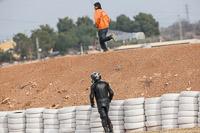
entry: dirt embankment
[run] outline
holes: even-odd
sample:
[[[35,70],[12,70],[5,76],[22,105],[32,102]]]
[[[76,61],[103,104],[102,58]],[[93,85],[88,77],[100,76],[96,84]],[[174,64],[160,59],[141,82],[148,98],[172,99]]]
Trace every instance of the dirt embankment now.
[[[90,76],[92,72],[101,72],[103,80],[108,81],[115,93],[114,99],[123,99],[139,97],[158,97],[165,93],[173,93],[188,90],[200,90],[200,44],[187,44],[189,45],[169,46],[156,48],[131,50],[95,54],[80,56],[68,56],[45,61],[29,64],[4,68],[0,68],[0,110],[15,110],[36,107],[48,107],[55,106],[55,108],[59,108],[67,106],[89,104],[89,97],[91,81]]]

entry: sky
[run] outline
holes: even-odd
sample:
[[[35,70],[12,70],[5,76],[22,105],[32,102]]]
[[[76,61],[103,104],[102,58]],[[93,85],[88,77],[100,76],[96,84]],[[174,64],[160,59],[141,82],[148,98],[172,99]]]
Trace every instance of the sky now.
[[[0,42],[4,40],[10,40],[15,34],[19,33],[23,33],[29,36],[32,30],[37,29],[41,25],[49,24],[56,32],[57,30],[56,25],[59,18],[70,17],[76,22],[77,18],[84,16],[88,16],[93,20],[94,11],[93,4],[97,0],[0,0]],[[189,18],[191,23],[200,21],[200,10],[199,6],[200,4],[200,0],[98,0],[102,5],[103,10],[107,12],[112,20],[116,20],[116,17],[122,14],[124,14],[129,17],[133,20],[133,16],[137,15],[141,12],[152,14],[154,18],[158,21],[161,27],[166,27],[172,24],[178,20],[178,15],[180,15],[181,19],[187,19],[186,12],[186,4],[188,4]]]

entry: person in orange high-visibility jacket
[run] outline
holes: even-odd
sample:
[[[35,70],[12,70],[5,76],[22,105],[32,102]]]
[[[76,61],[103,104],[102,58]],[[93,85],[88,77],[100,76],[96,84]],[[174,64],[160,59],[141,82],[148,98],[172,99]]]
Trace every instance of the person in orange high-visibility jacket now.
[[[95,14],[94,12],[94,17],[96,25],[96,26],[99,30],[98,32],[99,40],[101,47],[102,48],[104,52],[108,51],[108,49],[105,43],[105,42],[111,40],[112,38],[115,42],[116,41],[116,37],[115,34],[111,34],[110,36],[106,36],[107,32],[108,32],[109,24],[110,20],[108,14],[104,11],[102,10],[101,5],[99,2],[97,2],[94,4]]]

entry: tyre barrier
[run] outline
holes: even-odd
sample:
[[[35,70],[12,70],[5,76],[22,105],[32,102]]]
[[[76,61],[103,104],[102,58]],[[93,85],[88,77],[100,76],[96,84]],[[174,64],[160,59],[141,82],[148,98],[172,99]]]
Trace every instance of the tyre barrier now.
[[[30,109],[27,109],[26,112],[26,133],[43,133],[44,131],[44,126],[43,122],[44,123],[43,119],[42,115],[43,117],[43,110],[46,108],[34,108]]]
[[[77,106],[76,109],[76,128],[75,133],[87,133],[91,132],[90,129],[91,131],[90,126],[91,110],[92,110],[90,106],[88,105],[86,106]]]
[[[68,108],[63,108],[58,110],[58,117],[60,125],[59,133],[73,133],[75,132],[76,124],[76,107],[66,107]]]
[[[8,127],[9,133],[15,133],[13,132],[21,133],[25,133],[26,131],[25,132],[26,127],[25,110],[18,110],[20,111],[15,111],[8,113]]]
[[[136,98],[124,100],[114,100],[110,103],[109,116],[112,122],[115,133],[131,133],[135,132],[160,130],[180,128],[188,128],[200,126],[200,93],[196,91],[184,91],[179,94],[173,93],[169,94],[165,94],[160,97],[143,99],[145,98]],[[56,109],[34,108],[25,110],[21,110],[6,112],[0,112],[0,133],[104,133],[99,113],[97,108],[92,108],[88,105],[83,106],[69,107],[60,109]]]
[[[200,92],[194,91],[184,91],[180,93],[179,103],[179,107],[178,120],[179,128],[189,128],[196,127],[198,124],[198,113],[199,109],[198,100],[198,93]]]
[[[161,97],[157,97],[155,98],[149,98],[145,99],[145,107],[146,123],[147,131],[161,130],[162,129],[162,125],[161,112],[160,113],[161,107]]]
[[[161,100],[162,98],[161,103],[161,107],[162,123],[162,128],[163,130],[168,129],[174,129],[178,128],[178,112],[179,102],[179,98],[180,94],[174,93],[168,93],[170,94],[166,94],[162,95]]]
[[[44,133],[59,133],[60,125],[58,117],[58,110],[56,109],[44,109],[43,111],[44,127]]]
[[[113,125],[113,131],[116,133],[125,133],[124,122],[124,100],[114,100],[110,103],[109,116]]]
[[[145,121],[144,104],[144,99],[143,97],[141,98],[128,99],[124,101],[124,125],[126,132],[127,133],[137,132],[142,131],[146,131]]]
[[[0,133],[8,133],[8,117],[7,116],[9,112],[0,112]]]

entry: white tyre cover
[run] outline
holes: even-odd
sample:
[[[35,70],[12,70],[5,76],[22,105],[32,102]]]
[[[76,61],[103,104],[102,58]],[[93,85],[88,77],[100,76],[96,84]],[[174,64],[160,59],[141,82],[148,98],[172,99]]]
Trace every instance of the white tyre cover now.
[[[58,113],[58,109],[44,109],[43,112],[45,114],[57,114]]]
[[[60,127],[60,125],[44,125],[44,129],[59,129]]]
[[[89,125],[90,123],[90,121],[88,120],[77,120],[76,123],[76,125]]]
[[[43,113],[40,113],[36,114],[26,114],[26,117],[29,118],[43,118]]]
[[[26,122],[29,123],[43,123],[43,118],[26,118]]]
[[[199,109],[198,104],[180,104],[179,106],[179,110],[182,111],[198,111]]]
[[[125,129],[134,129],[141,128],[145,127],[145,122],[141,122],[139,123],[133,123],[135,124],[129,123],[125,123],[124,126]]]
[[[6,123],[2,123],[1,125],[0,123],[0,128],[8,128],[8,124]]]
[[[124,111],[124,113],[126,117],[131,116],[132,116],[144,115],[144,109],[137,109],[139,110],[134,110]]]
[[[109,111],[108,115],[109,113],[109,116],[124,116],[124,111]]]
[[[153,131],[158,130],[162,130],[162,126],[156,126],[154,127],[147,127],[147,131]]]
[[[180,94],[176,93],[169,93],[171,94],[166,94],[162,95],[161,99],[162,97],[162,101],[178,101],[179,99]]]
[[[8,128],[0,128],[0,133],[9,133],[8,130]]]
[[[67,128],[63,129],[59,129],[59,133],[72,133],[70,132],[74,133],[75,132],[75,128]]]
[[[162,119],[161,115],[156,115],[158,116],[150,116],[146,117],[147,121],[161,121]]]
[[[101,122],[100,116],[99,118],[92,118],[91,117],[90,122]]]
[[[58,119],[58,115],[56,114],[52,114],[54,113],[50,114],[43,114],[43,118],[46,119]]]
[[[82,125],[80,126],[76,126],[76,130],[90,130],[90,125]]]
[[[103,127],[98,127],[100,128],[91,128],[91,133],[101,132],[105,132],[104,131]]]
[[[167,120],[162,120],[162,126],[176,125],[178,125],[178,120],[176,119],[169,119]]]
[[[112,124],[115,126],[120,125],[124,125],[124,121],[112,121]]]
[[[144,98],[142,97],[143,98],[138,98],[128,99],[124,101],[124,103],[126,106],[129,105],[134,105],[143,104],[144,102]]]
[[[8,118],[6,117],[0,117],[0,123],[7,123],[8,122]]]
[[[4,112],[0,112],[0,117],[7,117],[7,114],[10,112],[6,112],[2,111]]]
[[[92,114],[91,112],[91,118],[99,118],[100,116],[101,115],[97,112],[93,112]],[[89,114],[88,116],[90,116]]]
[[[30,108],[32,109],[27,109],[26,112],[28,114],[35,114],[42,113],[45,108]]]
[[[146,104],[145,106],[145,110],[156,110],[161,108],[161,105],[159,104]]]
[[[178,117],[178,123],[180,124],[184,124],[197,123],[198,122],[198,118],[196,117]]]
[[[25,112],[13,112],[8,114],[8,118],[25,118]]]
[[[58,112],[59,114],[68,113],[75,112],[76,111],[76,107],[74,106],[72,107],[68,107],[59,109]]]
[[[76,107],[76,111],[91,111],[91,106],[87,105],[85,106],[78,106]]]
[[[76,121],[76,119],[72,118],[74,119],[62,120],[61,119],[60,124],[64,124],[75,123]]]
[[[179,127],[178,125],[170,125],[166,126],[162,126],[162,129],[165,130],[171,129],[175,129]]]
[[[59,130],[57,129],[44,129],[44,133],[59,133]]]
[[[142,127],[144,128],[132,129],[134,130],[129,129],[131,130],[126,130],[126,133],[128,133],[141,132],[146,131],[146,127]]]
[[[145,104],[160,104],[161,102],[161,97],[155,97],[153,98],[146,98],[145,100]]]
[[[198,122],[200,125],[200,118],[198,118]]]
[[[123,111],[124,110],[124,106],[110,106],[110,109],[108,110],[113,111]]]
[[[147,121],[146,123],[146,127],[151,127],[158,126],[162,125],[162,122],[160,121]]]
[[[90,129],[86,130],[76,130],[75,133],[90,133]]]
[[[35,123],[33,124],[26,124],[26,128],[31,129],[43,129],[44,126],[43,123]]]
[[[181,97],[198,97],[198,93],[200,92],[197,91],[182,91],[180,94]]]
[[[124,104],[124,100],[112,100],[110,104],[110,106],[123,106]]]
[[[162,101],[161,104],[161,108],[165,108],[178,107],[179,105],[179,101]]]
[[[108,117],[112,120],[110,121],[119,121],[124,120],[124,116],[110,116]]]
[[[26,125],[24,124],[8,124],[9,131],[10,130],[16,130],[25,129]]]
[[[198,99],[194,97],[180,97],[179,100],[179,104],[198,104]]]
[[[141,115],[141,116],[128,117],[124,117],[124,122],[127,123],[135,123],[144,122],[145,120],[145,115]]]
[[[179,117],[195,117],[196,116],[197,118],[198,114],[198,111],[179,111],[178,114]]]
[[[44,131],[44,129],[26,129],[26,133],[43,133]]]
[[[9,133],[27,133],[24,131],[11,131],[10,129]]]
[[[146,112],[145,110],[145,115],[148,116],[156,116],[161,114],[161,111],[159,110],[147,110]]]
[[[144,104],[139,104],[141,105],[128,106],[124,106],[124,111],[134,110],[143,109],[144,109]]]
[[[92,111],[76,111],[76,115],[91,115]]]
[[[60,124],[59,120],[57,119],[44,119],[44,124],[47,125],[56,125]]]
[[[74,111],[73,113],[59,114],[58,115],[59,120],[65,120],[75,118],[76,114]]]
[[[67,128],[75,128],[76,127],[76,123],[72,123],[68,124],[60,124],[60,128],[62,129]]]
[[[76,115],[76,119],[79,120],[89,120],[91,116],[89,115]]]
[[[90,128],[95,128],[102,127],[102,124],[100,123],[90,123]]]
[[[194,123],[190,124],[185,124],[179,125],[179,128],[188,128],[197,127],[199,125],[197,123]]]
[[[113,126],[113,130],[115,131],[116,130],[124,130],[124,125],[119,125],[121,126]]]
[[[14,119],[8,118],[8,123],[11,124],[23,124],[27,121],[26,120],[25,118],[15,118],[17,119],[12,118]]]
[[[178,115],[176,114],[172,114],[168,115],[162,115],[162,120],[175,119],[179,118],[178,117]]]
[[[163,115],[176,114],[177,114],[179,109],[177,108],[162,108],[161,111],[162,116]]]

